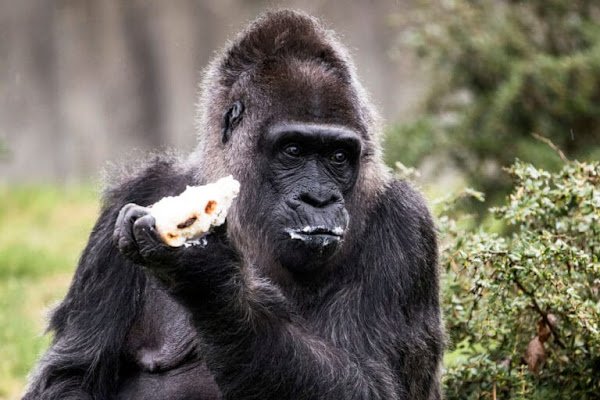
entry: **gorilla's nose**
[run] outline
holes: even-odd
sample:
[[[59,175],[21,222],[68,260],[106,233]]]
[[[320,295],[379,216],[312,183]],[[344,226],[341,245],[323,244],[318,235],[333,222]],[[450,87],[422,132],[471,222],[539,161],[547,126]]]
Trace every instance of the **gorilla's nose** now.
[[[307,191],[300,194],[299,199],[300,201],[309,205],[315,208],[324,208],[333,204],[339,203],[341,200],[341,196],[335,192],[329,191]]]

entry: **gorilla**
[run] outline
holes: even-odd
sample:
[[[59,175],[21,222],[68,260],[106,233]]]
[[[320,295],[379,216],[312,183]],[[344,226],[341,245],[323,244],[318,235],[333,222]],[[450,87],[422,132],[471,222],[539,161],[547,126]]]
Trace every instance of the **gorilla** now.
[[[136,171],[114,182],[105,194],[99,219],[94,227],[66,297],[52,314],[49,329],[55,333],[52,344],[32,375],[25,399],[412,399],[440,399],[439,375],[444,338],[439,306],[439,290],[435,228],[423,198],[405,182],[393,178],[383,164],[377,136],[377,118],[358,79],[347,51],[319,21],[302,13],[286,10],[269,12],[249,25],[209,66],[204,76],[200,106],[200,145],[189,157],[157,156]],[[178,248],[166,247],[158,237],[147,207],[167,195],[178,195],[188,185],[206,184],[231,173],[241,184],[241,190],[230,211],[225,225],[208,234],[202,244]]]

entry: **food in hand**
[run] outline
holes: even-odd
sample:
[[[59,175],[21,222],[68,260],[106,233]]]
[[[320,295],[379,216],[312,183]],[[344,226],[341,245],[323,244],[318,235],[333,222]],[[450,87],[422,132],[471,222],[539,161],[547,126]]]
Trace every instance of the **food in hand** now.
[[[162,240],[168,245],[174,247],[179,247],[190,241],[197,239],[206,233],[213,227],[222,225],[225,221],[229,207],[239,192],[240,184],[230,175],[215,182],[201,186],[189,186],[178,196],[165,197],[148,208],[154,218],[156,228]]]

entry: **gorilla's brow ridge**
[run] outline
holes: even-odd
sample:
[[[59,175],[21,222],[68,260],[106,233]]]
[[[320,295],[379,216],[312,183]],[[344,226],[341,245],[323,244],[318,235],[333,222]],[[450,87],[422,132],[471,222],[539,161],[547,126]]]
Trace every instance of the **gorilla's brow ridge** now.
[[[269,128],[266,133],[267,136],[277,136],[285,132],[298,132],[307,134],[311,134],[316,131],[326,131],[338,134],[342,138],[351,138],[360,139],[360,136],[356,130],[351,129],[346,126],[334,124],[328,124],[312,122],[288,121],[277,123],[270,127]]]

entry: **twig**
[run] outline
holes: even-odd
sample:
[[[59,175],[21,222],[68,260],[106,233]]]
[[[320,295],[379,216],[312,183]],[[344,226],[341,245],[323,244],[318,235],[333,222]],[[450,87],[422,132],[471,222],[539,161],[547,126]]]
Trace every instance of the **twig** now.
[[[567,163],[571,162],[569,160],[558,146],[557,146],[548,138],[534,132],[533,131],[532,135],[534,138],[546,144],[556,152],[563,162]]]
[[[565,349],[565,345],[562,342],[558,334],[555,330],[553,324],[549,321],[547,313],[542,310],[537,301],[533,293],[527,291],[520,281],[517,279],[516,274],[513,273],[514,281],[518,288],[527,296],[531,299],[534,308],[542,318],[544,322],[549,328],[553,335],[556,342],[561,348]]]

